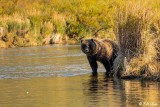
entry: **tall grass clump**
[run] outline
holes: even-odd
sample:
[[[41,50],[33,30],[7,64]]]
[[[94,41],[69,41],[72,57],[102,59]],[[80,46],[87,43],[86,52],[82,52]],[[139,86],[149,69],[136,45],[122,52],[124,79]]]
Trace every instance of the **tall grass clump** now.
[[[115,71],[115,75],[120,74],[123,78],[138,77],[142,77],[149,78],[150,76],[154,76],[158,77],[155,79],[160,79],[160,74],[159,76],[160,71],[159,67],[160,63],[157,59],[159,56],[159,33],[158,33],[160,29],[158,27],[157,29],[159,14],[154,8],[150,7],[147,6],[145,2],[139,1],[134,2],[130,1],[126,2],[128,3],[122,5],[117,8],[119,10],[116,12],[115,29],[114,27],[115,34],[119,43],[120,49],[119,55],[118,56],[115,61],[114,69]]]

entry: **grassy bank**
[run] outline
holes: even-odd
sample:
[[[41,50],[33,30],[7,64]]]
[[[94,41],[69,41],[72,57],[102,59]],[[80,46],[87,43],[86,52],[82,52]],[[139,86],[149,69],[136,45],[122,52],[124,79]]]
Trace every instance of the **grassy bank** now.
[[[115,34],[119,43],[120,49],[119,55],[115,61],[115,65],[114,67],[115,71],[115,75],[119,75],[123,78],[129,79],[132,78],[139,78],[155,80],[160,81],[160,15],[159,8],[155,7],[150,7],[152,6],[148,4],[152,4],[153,2],[132,1],[128,1],[123,7],[119,7],[118,13],[116,15]]]
[[[85,37],[99,36],[103,37],[110,36],[107,34],[112,34],[110,37],[114,38],[112,29],[113,25],[112,14],[114,9],[111,2],[105,0],[99,1],[93,0],[89,1],[81,0],[44,0],[38,0],[34,1],[26,0],[22,1],[18,0],[12,0],[8,1],[4,0],[0,0],[0,47],[4,47],[27,46],[31,46],[38,45],[51,44],[55,42],[56,34],[60,35],[57,41],[63,42],[67,42],[68,39],[73,41],[73,40],[78,42],[81,39]]]

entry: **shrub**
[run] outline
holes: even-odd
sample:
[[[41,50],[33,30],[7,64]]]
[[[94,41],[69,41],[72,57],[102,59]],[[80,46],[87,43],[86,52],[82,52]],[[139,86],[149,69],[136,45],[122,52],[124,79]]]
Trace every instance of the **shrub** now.
[[[124,6],[117,9],[119,9],[116,16],[115,33],[116,36],[118,40],[120,46],[120,50],[119,55],[115,61],[115,67],[114,65],[115,71],[116,69],[115,74],[119,74],[116,72],[121,72],[119,71],[122,67],[123,68],[122,77],[131,76],[135,76],[137,77],[152,74],[152,70],[150,70],[151,73],[147,72],[149,70],[148,65],[149,65],[156,62],[155,58],[157,57],[158,53],[156,50],[156,45],[159,48],[158,44],[156,42],[159,37],[156,33],[150,32],[154,30],[153,29],[152,25],[157,22],[157,17],[155,16],[154,9],[147,7],[141,2],[129,2]],[[117,66],[121,68],[117,69]],[[135,65],[138,63],[140,65]],[[158,69],[158,63],[156,66],[157,66]]]
[[[68,21],[66,23],[66,27],[65,32],[69,37],[70,38],[80,39],[83,38],[82,35],[84,29],[83,26],[81,26],[78,22]]]

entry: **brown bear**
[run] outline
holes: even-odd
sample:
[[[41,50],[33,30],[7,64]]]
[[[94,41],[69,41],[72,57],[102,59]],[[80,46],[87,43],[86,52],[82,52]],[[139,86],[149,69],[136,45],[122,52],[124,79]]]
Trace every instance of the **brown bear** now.
[[[110,40],[106,39],[101,40],[101,41],[94,39],[83,39],[85,40],[81,40],[81,49],[86,55],[93,72],[92,73],[93,75],[97,75],[97,67],[98,69],[97,61],[101,62],[104,66],[106,70],[106,75],[109,75],[111,70],[113,66],[113,62],[116,57],[119,50],[119,49],[118,45],[114,42]]]

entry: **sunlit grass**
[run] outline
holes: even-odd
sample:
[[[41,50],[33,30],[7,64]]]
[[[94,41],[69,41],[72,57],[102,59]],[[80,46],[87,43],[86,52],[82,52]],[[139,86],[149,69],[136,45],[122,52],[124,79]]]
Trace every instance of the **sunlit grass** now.
[[[122,77],[136,76],[137,77],[143,77],[147,78],[151,76],[156,76],[156,79],[160,80],[159,79],[160,77],[159,72],[160,74],[159,64],[160,64],[158,59],[159,57],[159,42],[158,44],[160,32],[159,34],[160,28],[159,24],[160,18],[159,20],[160,13],[157,12],[155,8],[150,7],[146,2],[142,3],[142,1],[138,1],[134,2],[129,1],[128,3],[121,7],[118,7],[118,11],[116,14],[115,29],[115,33],[119,43],[120,49],[119,55],[116,60],[115,63],[115,67],[116,73],[117,75],[118,70],[124,71],[125,72],[120,72],[122,73]]]

